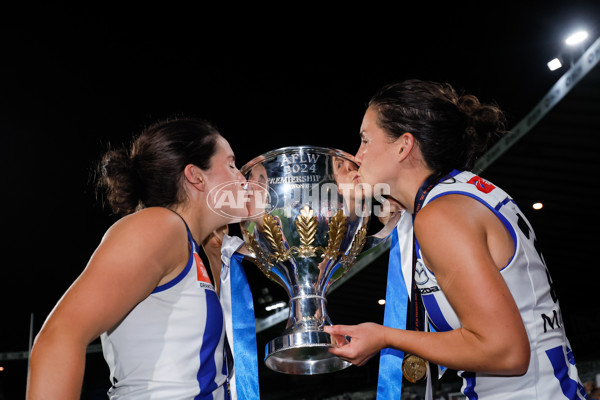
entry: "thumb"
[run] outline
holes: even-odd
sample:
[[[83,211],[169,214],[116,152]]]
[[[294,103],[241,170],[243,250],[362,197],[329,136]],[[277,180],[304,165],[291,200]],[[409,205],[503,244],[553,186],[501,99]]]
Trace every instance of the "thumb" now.
[[[335,326],[324,326],[324,331],[330,334],[332,347],[333,348],[344,346],[344,345],[349,343],[349,338],[348,340],[345,334],[344,334],[346,326],[340,325]]]
[[[332,335],[347,335],[351,336],[351,332],[352,332],[351,326],[343,325],[333,325],[329,326],[325,325],[324,328],[325,332],[326,332]]]

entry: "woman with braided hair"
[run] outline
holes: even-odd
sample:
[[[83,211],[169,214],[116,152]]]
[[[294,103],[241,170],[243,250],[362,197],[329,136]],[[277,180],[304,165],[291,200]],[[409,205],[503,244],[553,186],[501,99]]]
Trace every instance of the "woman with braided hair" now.
[[[559,323],[560,309],[544,259],[537,248],[534,230],[512,198],[497,186],[470,172],[476,161],[506,130],[503,112],[494,104],[482,104],[474,95],[460,95],[451,85],[419,80],[408,80],[381,88],[371,99],[363,119],[360,134],[362,143],[356,155],[361,183],[371,184],[384,183],[390,187],[390,201],[398,203],[405,210],[400,222],[390,252],[390,274],[403,265],[404,281],[393,287],[388,276],[388,293],[402,289],[408,294],[400,304],[386,303],[386,319],[410,302],[407,312],[395,326],[366,323],[354,326],[334,326],[326,329],[332,334],[351,336],[351,342],[329,351],[356,365],[361,365],[382,349],[400,351],[401,371],[384,383],[384,350],[381,356],[379,392],[389,394],[378,398],[400,398],[399,385],[394,389],[394,382],[401,383],[403,371],[410,381],[420,379],[427,370],[427,361],[458,371],[463,380],[463,392],[468,399],[584,399],[585,395],[563,325]]]

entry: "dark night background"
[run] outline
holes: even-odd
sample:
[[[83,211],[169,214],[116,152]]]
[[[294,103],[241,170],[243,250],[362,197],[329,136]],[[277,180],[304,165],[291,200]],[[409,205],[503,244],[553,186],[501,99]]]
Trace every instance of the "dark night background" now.
[[[563,51],[562,40],[576,24],[587,24],[591,43],[600,35],[600,5],[597,1],[533,2],[456,2],[443,6],[425,3],[418,7],[372,4],[334,9],[296,4],[288,10],[226,5],[221,9],[175,3],[125,7],[121,4],[0,6],[0,158],[3,238],[0,242],[0,354],[28,350],[31,315],[34,335],[62,294],[82,270],[107,227],[114,221],[95,200],[92,169],[106,146],[128,143],[131,136],[156,120],[175,115],[204,117],[214,122],[231,144],[240,165],[263,152],[285,146],[307,144],[339,148],[354,155],[359,145],[358,133],[366,103],[375,90],[387,83],[412,78],[445,81],[479,96],[482,101],[496,101],[506,112],[511,127],[517,123],[539,102],[565,70],[549,72],[546,62]],[[563,262],[563,254],[573,251],[572,244],[548,241],[544,251],[559,292],[565,323],[578,361],[600,360],[597,290],[596,230],[590,230],[585,248],[578,248],[574,261]],[[323,398],[350,391],[371,389],[376,385],[377,359],[361,368],[353,367],[331,376],[289,377],[261,369],[261,392],[264,398]],[[387,256],[383,256],[328,297],[333,323],[382,322],[383,307],[367,305],[371,298],[384,297]],[[562,139],[549,144],[560,150],[551,161],[565,168],[583,163],[570,174],[584,173],[597,180],[598,124],[584,126],[576,119],[566,121]],[[589,212],[566,227],[558,207],[542,215],[529,216],[543,243],[545,232],[552,238],[553,224],[576,235],[583,225],[594,227],[600,221],[588,188],[595,180],[586,180],[581,205],[566,201],[559,206],[573,213],[584,207]],[[24,397],[27,360],[0,360],[0,400]],[[108,384],[108,374],[100,353],[89,354],[83,398],[102,398]],[[482,174],[511,193],[511,184],[521,188],[524,182],[506,178],[503,157]],[[249,267],[256,292],[267,286],[276,299],[284,293]],[[522,140],[514,146],[524,158],[536,156],[536,141]],[[259,334],[258,351],[283,328],[279,325]],[[598,100],[597,66],[594,80],[581,81]],[[578,104],[589,115],[600,114],[599,109]],[[577,275],[577,265],[587,266],[592,273]],[[544,120],[536,132],[544,143]],[[528,191],[516,192],[527,201]],[[585,129],[586,135],[576,136],[577,129]]]

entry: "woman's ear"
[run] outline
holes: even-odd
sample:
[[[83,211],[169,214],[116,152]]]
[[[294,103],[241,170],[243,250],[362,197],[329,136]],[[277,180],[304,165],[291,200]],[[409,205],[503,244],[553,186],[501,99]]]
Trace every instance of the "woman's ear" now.
[[[414,136],[409,132],[405,132],[401,137],[397,139],[396,143],[397,147],[397,153],[401,161],[405,159],[410,153],[414,146],[415,142]]]
[[[187,182],[199,190],[203,191],[205,186],[205,176],[203,172],[200,168],[193,164],[188,164],[184,169],[184,175]]]

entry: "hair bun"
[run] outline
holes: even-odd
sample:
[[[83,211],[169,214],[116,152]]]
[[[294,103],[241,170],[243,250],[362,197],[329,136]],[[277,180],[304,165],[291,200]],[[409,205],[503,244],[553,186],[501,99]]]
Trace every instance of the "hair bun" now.
[[[471,116],[474,112],[476,110],[481,106],[481,104],[477,97],[473,95],[466,94],[459,96],[458,101],[458,107],[461,112],[467,116]]]
[[[469,144],[465,148],[471,149],[465,155],[466,162],[465,166],[472,168],[477,159],[489,149],[505,132],[505,114],[494,104],[482,104],[474,95],[464,95],[459,98],[458,103],[459,109],[465,118],[464,141]]]
[[[107,200],[114,213],[120,215],[124,215],[135,211],[140,201],[139,187],[140,187],[139,177],[135,167],[135,163],[129,155],[125,148],[107,151],[100,162],[99,170],[100,177],[99,182],[100,186],[104,188],[106,192]]]

